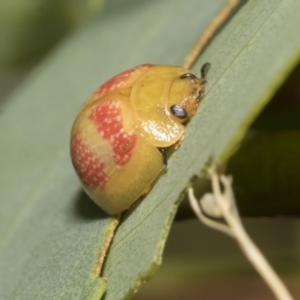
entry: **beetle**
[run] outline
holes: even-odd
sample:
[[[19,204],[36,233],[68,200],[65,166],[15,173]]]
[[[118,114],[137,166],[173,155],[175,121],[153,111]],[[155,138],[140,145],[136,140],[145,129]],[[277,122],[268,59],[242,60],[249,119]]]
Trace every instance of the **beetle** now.
[[[166,147],[178,147],[183,138],[185,125],[195,113],[199,103],[205,93],[206,75],[211,64],[205,63],[201,70],[201,77],[199,78],[191,71],[185,68],[177,66],[144,64],[125,71],[113,77],[98,88],[90,97],[83,106],[74,122],[71,133],[71,156],[72,162],[85,191],[108,215],[115,215],[129,208],[131,204],[143,195],[148,192],[153,182],[167,165]]]

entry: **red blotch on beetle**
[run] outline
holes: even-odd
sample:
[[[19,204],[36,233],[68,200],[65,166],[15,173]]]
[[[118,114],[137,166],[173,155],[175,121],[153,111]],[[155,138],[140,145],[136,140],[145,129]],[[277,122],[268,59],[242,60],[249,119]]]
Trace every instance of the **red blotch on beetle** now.
[[[95,123],[97,130],[105,140],[109,141],[112,147],[113,152],[113,156],[114,162],[118,165],[125,165],[129,160],[132,154],[136,144],[137,136],[133,133],[128,133],[124,132],[122,121],[122,114],[119,102],[115,101],[110,101],[97,105],[92,111],[89,118]]]
[[[107,175],[105,171],[105,164],[98,158],[96,156],[90,149],[88,145],[83,141],[79,133],[75,132],[71,139],[71,154],[72,162],[78,174],[84,185],[90,188],[104,188],[105,185],[108,179]]]
[[[152,64],[144,64],[128,70],[127,70],[113,77],[102,85],[96,92],[97,97],[98,96],[101,96],[110,92],[118,88],[121,88],[131,75],[133,73],[138,69],[147,69],[153,66]]]

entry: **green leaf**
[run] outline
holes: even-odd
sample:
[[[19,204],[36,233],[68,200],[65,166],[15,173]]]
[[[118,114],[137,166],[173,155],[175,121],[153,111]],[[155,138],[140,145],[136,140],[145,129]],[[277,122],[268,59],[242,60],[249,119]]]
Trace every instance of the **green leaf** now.
[[[101,278],[97,277],[96,270],[101,250],[113,226],[114,219],[105,216],[81,191],[69,158],[69,134],[72,122],[83,102],[96,87],[115,74],[127,68],[146,62],[175,64],[179,65],[199,36],[225,3],[225,1],[212,2],[195,0],[136,1],[120,1],[110,1],[101,17],[87,24],[60,44],[3,106],[0,117],[1,176],[0,229],[0,296],[5,299],[99,299],[104,292],[107,280],[106,300],[129,298],[145,280],[151,277],[161,263],[161,255],[179,200],[179,196],[193,175],[198,173],[211,156],[226,156],[242,136],[250,122],[265,104],[299,59],[300,51],[298,36],[300,5],[298,1],[247,1],[209,45],[195,66],[196,71],[207,60],[213,64],[208,77],[208,92],[196,115],[187,127],[185,140],[169,161],[168,171],[161,177],[145,199],[136,204],[123,216],[106,259]]]

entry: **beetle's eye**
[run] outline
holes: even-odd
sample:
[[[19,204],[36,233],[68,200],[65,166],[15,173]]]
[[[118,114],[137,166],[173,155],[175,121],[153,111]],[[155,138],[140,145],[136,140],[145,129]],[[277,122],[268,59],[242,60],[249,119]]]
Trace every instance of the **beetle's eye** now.
[[[180,77],[180,79],[187,79],[185,78],[196,79],[197,78],[196,75],[195,75],[191,73],[184,73],[186,74],[182,74]]]
[[[170,108],[171,111],[173,115],[177,117],[178,118],[182,119],[186,119],[187,117],[187,111],[182,107],[178,105],[172,105]]]

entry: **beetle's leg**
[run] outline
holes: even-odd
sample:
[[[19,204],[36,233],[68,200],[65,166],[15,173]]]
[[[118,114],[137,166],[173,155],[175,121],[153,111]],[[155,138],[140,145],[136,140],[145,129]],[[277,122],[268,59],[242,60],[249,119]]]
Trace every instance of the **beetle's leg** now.
[[[141,196],[143,196],[147,194],[150,190],[151,189],[151,185],[150,185],[142,192]]]
[[[162,155],[162,159],[164,167],[167,167],[167,157],[166,148],[159,148],[159,152],[160,151]]]
[[[176,150],[179,148],[184,138],[184,135],[182,135],[179,140],[175,143],[174,148]]]

